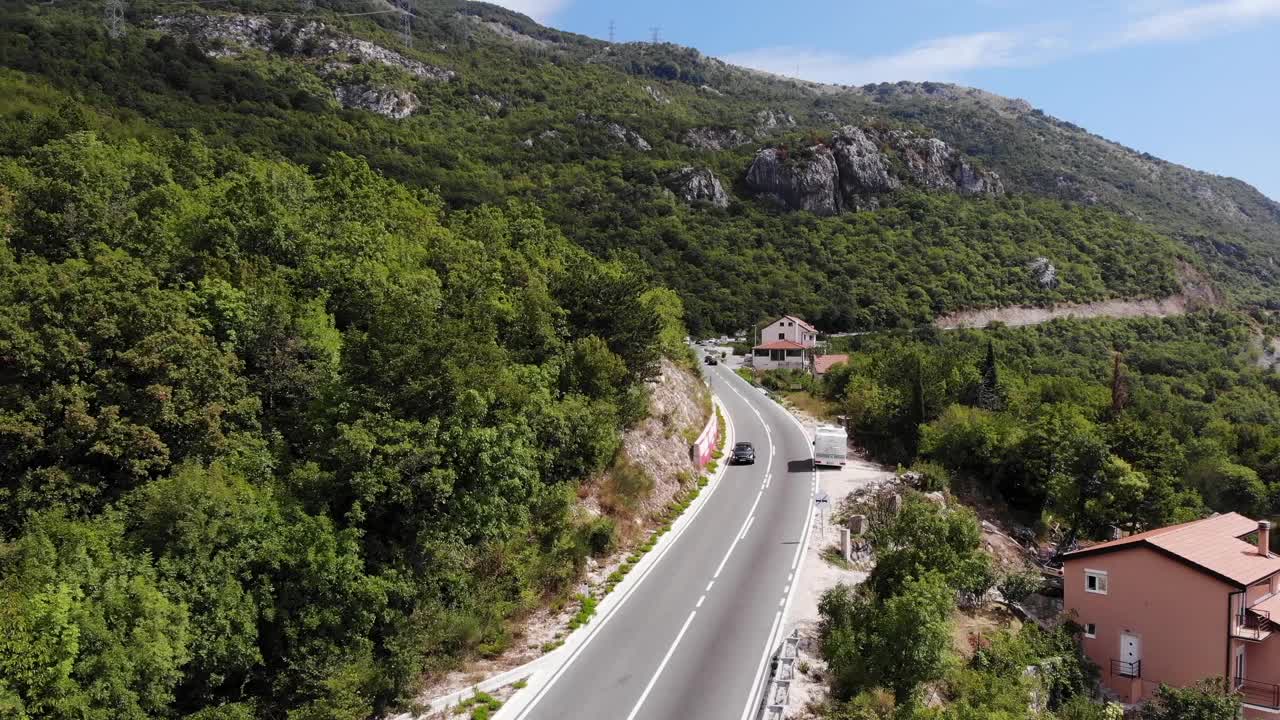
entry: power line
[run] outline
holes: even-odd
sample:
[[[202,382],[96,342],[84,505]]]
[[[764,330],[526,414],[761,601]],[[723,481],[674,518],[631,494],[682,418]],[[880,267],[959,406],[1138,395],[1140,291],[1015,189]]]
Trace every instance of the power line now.
[[[400,26],[401,38],[403,45],[407,48],[412,47],[413,42],[412,27],[412,0],[396,0],[397,8],[400,12]]]

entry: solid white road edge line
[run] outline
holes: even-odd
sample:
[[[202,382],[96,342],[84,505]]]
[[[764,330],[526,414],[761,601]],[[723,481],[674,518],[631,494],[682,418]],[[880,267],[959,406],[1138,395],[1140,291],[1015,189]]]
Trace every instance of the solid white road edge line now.
[[[673,654],[690,625],[696,615],[696,610],[691,612],[684,624],[635,705],[625,720],[634,720]]]
[[[518,691],[494,716],[494,720],[523,720],[567,669],[638,588],[707,504],[720,484],[729,464],[725,463],[718,467],[713,479],[685,513],[677,519],[671,531],[662,536],[654,549],[647,553],[637,566],[652,558],[647,567],[627,575],[615,590],[602,601],[595,622],[590,622],[578,631],[586,631],[564,660],[554,667],[539,667],[524,689]],[[720,405],[726,422],[725,447],[729,445],[735,435],[733,420],[726,406],[716,400],[715,404]],[[558,652],[570,651],[569,641],[574,639],[571,634],[565,646],[531,663],[540,663]],[[623,588],[633,577],[635,581],[628,587]],[[471,687],[484,689],[481,684]],[[605,607],[611,599],[614,604]]]

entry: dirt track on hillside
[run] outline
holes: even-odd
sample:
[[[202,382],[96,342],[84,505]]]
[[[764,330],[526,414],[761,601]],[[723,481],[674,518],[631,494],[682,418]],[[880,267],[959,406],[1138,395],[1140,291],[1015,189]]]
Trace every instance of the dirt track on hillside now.
[[[1039,324],[1060,318],[1112,318],[1167,317],[1185,314],[1194,303],[1180,294],[1162,299],[1128,300],[1111,300],[1080,304],[1072,303],[1046,307],[1019,306],[963,311],[949,314],[936,319],[933,324],[942,329],[983,328],[995,322],[1010,326],[1023,326]]]

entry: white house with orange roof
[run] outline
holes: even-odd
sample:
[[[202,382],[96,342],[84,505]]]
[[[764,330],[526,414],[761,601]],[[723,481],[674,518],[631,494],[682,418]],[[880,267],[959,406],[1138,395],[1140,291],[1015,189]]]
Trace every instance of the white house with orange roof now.
[[[798,317],[787,315],[777,319],[761,330],[759,343],[753,347],[752,364],[757,370],[794,369],[810,369],[814,349],[817,344],[817,331],[815,327]]]

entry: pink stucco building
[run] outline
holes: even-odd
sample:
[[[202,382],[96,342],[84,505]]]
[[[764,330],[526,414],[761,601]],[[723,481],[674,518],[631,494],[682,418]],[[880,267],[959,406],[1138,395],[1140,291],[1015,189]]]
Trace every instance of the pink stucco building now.
[[[1102,669],[1102,681],[1126,703],[1147,699],[1160,683],[1184,687],[1206,678],[1225,678],[1243,695],[1248,718],[1280,717],[1280,637],[1276,637],[1280,621],[1280,557],[1269,553],[1270,524],[1232,513],[1163,528],[1080,549],[1064,556],[1064,606],[1084,628],[1083,650]]]

